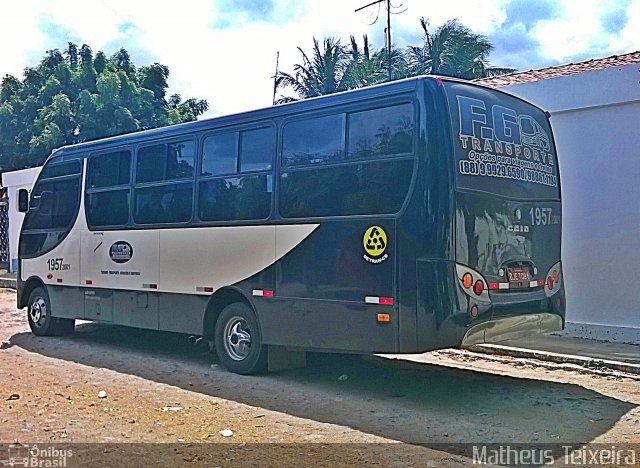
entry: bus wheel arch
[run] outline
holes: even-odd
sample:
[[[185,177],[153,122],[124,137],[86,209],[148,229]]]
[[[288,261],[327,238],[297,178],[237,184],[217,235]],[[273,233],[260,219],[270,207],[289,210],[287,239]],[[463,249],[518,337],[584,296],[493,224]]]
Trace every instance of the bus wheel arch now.
[[[217,355],[224,367],[233,372],[241,374],[251,374],[263,372],[267,367],[267,346],[263,344],[259,322],[251,301],[240,291],[230,288],[226,288],[214,294],[209,302],[205,316],[204,325],[205,336],[214,342]]]
[[[29,290],[28,298],[26,302],[28,323],[33,333],[38,336],[53,336],[69,334],[73,332],[75,324],[75,320],[55,317],[52,314],[51,301],[46,286],[43,284],[34,283],[36,286]]]
[[[203,325],[203,336],[207,339],[212,341],[214,337],[215,326],[222,311],[226,306],[236,302],[244,302],[253,309],[253,305],[243,292],[237,289],[228,287],[218,290],[211,296],[206,307]]]
[[[23,308],[28,306],[28,301],[32,291],[39,287],[45,289],[47,288],[40,278],[36,276],[32,276],[26,280],[23,287],[22,287],[20,296],[18,299],[18,308]]]

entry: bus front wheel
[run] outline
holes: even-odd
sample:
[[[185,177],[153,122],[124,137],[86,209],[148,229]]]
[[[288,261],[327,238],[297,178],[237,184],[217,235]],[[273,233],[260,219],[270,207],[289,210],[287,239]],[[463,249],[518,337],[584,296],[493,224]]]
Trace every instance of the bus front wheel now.
[[[222,311],[216,323],[214,339],[216,352],[223,365],[229,370],[235,373],[247,375],[265,371],[267,366],[267,347],[263,345],[257,319],[252,309],[245,303],[237,302],[226,306]]]
[[[45,336],[69,334],[73,331],[75,322],[73,319],[65,319],[53,317],[52,318],[50,300],[46,290],[42,287],[38,287],[33,290],[29,296],[28,305],[28,319],[29,325],[33,333],[38,336]]]

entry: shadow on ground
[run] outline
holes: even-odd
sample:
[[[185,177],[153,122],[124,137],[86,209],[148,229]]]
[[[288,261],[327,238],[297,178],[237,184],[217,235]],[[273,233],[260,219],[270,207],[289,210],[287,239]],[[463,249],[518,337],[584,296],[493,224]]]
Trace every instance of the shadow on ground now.
[[[576,385],[510,377],[430,365],[410,365],[378,358],[366,358],[350,355],[310,354],[306,368],[259,376],[241,376],[229,373],[219,366],[211,366],[212,356],[188,344],[185,335],[94,324],[78,325],[75,335],[62,338],[40,338],[28,333],[19,333],[10,338],[13,344],[35,353],[94,367],[106,368],[207,395],[218,397],[326,423],[341,425],[394,440],[443,450],[442,444],[469,443],[556,443],[570,444],[585,443],[606,432],[634,406]]]

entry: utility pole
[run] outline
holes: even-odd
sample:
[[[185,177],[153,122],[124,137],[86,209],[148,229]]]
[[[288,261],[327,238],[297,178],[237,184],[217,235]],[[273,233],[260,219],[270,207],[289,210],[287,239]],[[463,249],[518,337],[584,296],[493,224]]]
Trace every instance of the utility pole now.
[[[356,9],[355,12],[358,12],[375,5],[379,5],[382,3],[386,3],[387,17],[387,26],[385,30],[385,34],[387,54],[388,78],[390,82],[392,78],[391,59],[392,46],[391,37],[391,16],[392,12],[391,10],[392,6],[391,4],[391,0],[375,0],[375,1]],[[375,22],[377,20],[377,16]]]

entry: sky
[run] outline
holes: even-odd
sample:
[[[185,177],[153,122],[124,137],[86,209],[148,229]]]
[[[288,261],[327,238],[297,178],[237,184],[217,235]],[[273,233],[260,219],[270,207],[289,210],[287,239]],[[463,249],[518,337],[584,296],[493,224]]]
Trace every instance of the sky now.
[[[290,72],[301,57],[297,47],[310,52],[313,38],[336,37],[347,45],[351,34],[360,40],[365,33],[375,48],[383,47],[386,10],[373,6],[359,12],[354,11],[373,0],[184,0],[180,2],[163,2],[144,0],[21,0],[4,3],[0,26],[0,77],[9,74],[22,78],[24,67],[36,66],[48,49],[65,49],[69,41],[90,46],[94,53],[101,49],[110,56],[122,47],[126,48],[137,66],[158,62],[170,67],[169,93],[208,100],[210,117],[269,106],[272,102],[276,54],[280,53],[279,70]],[[420,45],[423,40],[420,17],[424,15],[433,29],[450,19],[457,19],[473,31],[487,36],[495,48],[490,57],[490,64],[525,70],[640,50],[640,0],[392,0],[392,42],[395,46]]]

